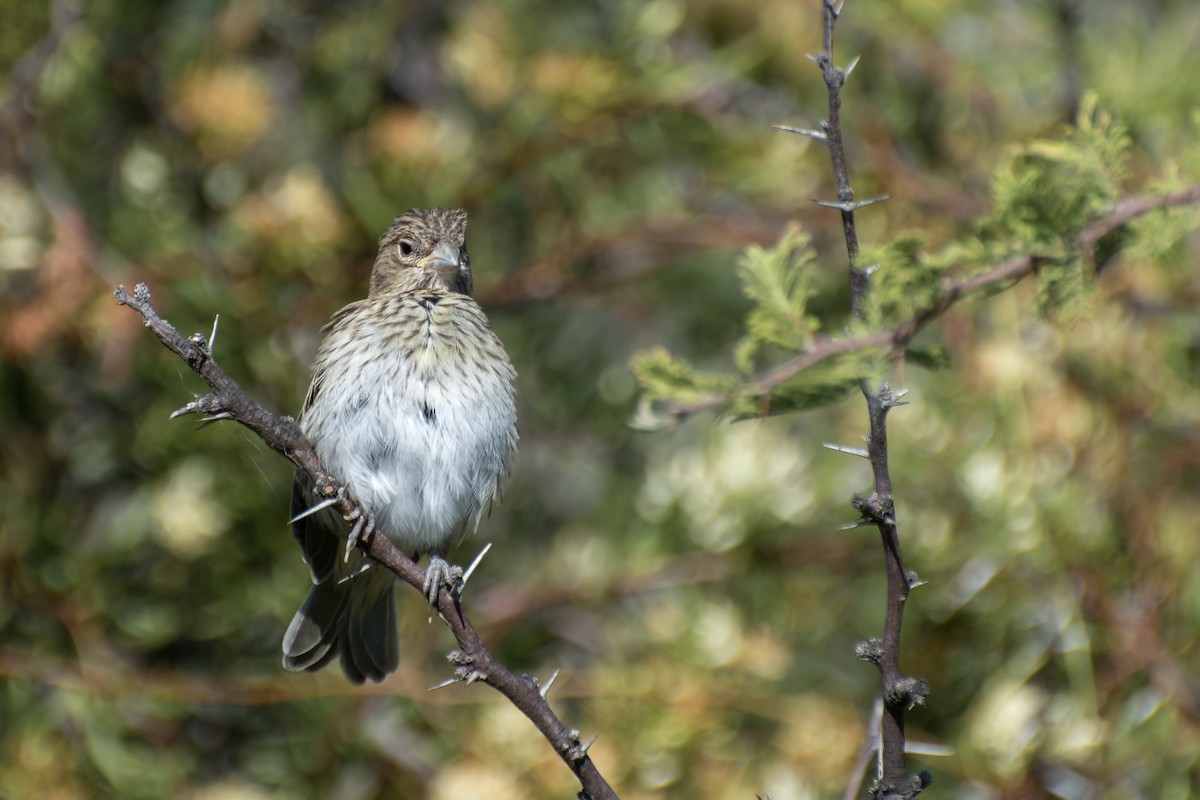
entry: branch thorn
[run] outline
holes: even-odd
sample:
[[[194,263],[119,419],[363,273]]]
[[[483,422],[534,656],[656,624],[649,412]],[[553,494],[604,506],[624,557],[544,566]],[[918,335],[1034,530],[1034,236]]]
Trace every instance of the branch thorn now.
[[[550,689],[559,675],[561,670],[556,669],[544,685],[539,688],[539,694],[544,699],[546,698]]]
[[[340,502],[342,498],[338,495],[325,500],[306,510],[289,520],[289,525],[334,505]]]
[[[798,128],[780,124],[773,124],[773,127],[780,130],[808,137],[818,141],[827,141],[827,136],[824,132],[812,129]]]
[[[369,570],[373,566],[375,562],[371,561],[367,561],[353,572],[339,579],[337,583],[340,585],[345,583],[361,575]]]
[[[888,200],[891,196],[885,195],[878,196],[856,201],[852,200],[848,201],[826,201],[814,199],[813,202],[821,206],[840,210],[847,213],[852,212],[864,207]]]
[[[909,393],[909,389],[902,389],[893,393],[889,385],[885,384],[880,389],[878,397],[880,402],[885,410],[898,406],[908,405],[909,403],[901,400]]]
[[[463,678],[456,675],[443,681],[438,684],[427,689],[427,692],[431,692],[462,682]]]
[[[488,542],[482,549],[468,567],[463,574],[461,580],[460,588],[465,586],[468,580],[482,560],[492,547],[492,543]]]
[[[856,55],[850,63],[844,70],[843,74],[843,78],[848,78],[860,61],[861,55]]]
[[[823,443],[823,447],[830,450],[844,453],[860,457],[866,459],[870,458],[869,452],[864,449],[845,446],[832,443]]]

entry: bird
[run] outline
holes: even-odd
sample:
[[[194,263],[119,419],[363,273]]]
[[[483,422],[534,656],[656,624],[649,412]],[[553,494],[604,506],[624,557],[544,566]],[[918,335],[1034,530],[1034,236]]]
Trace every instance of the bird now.
[[[310,384],[298,421],[325,468],[345,486],[371,528],[379,530],[414,558],[429,554],[424,593],[432,606],[442,584],[455,588],[462,572],[444,560],[450,546],[477,528],[482,516],[499,496],[517,446],[516,373],[507,352],[472,295],[473,283],[466,237],[467,214],[462,209],[411,209],[397,217],[380,238],[366,297],[341,308],[323,329]],[[349,682],[381,681],[398,667],[399,653],[393,573],[372,563],[353,543],[363,526],[354,527],[326,503],[313,504],[313,486],[306,473],[298,469],[293,485],[291,526],[314,584],[287,629],[282,642],[284,668],[294,671],[322,669],[337,656]]]

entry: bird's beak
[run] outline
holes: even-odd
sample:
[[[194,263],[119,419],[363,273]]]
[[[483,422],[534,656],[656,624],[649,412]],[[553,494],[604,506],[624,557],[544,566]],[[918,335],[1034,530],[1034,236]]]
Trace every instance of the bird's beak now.
[[[446,243],[439,243],[433,253],[418,262],[419,266],[428,271],[447,272],[454,272],[460,270],[462,263],[460,249]]]

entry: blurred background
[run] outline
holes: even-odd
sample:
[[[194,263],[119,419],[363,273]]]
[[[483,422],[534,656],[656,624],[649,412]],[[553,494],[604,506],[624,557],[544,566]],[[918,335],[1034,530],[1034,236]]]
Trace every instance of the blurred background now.
[[[355,689],[336,670],[295,675],[280,668],[280,638],[309,581],[286,524],[291,467],[241,427],[168,420],[203,384],[110,296],[115,284],[148,283],[158,310],[185,334],[220,325],[215,355],[246,390],[280,414],[299,410],[322,323],[364,292],[377,238],[396,213],[417,205],[466,207],[478,296],[519,369],[521,449],[503,501],[455,559],[496,543],[465,597],[470,614],[502,662],[543,679],[562,668],[551,698],[563,720],[591,739],[593,760],[624,798],[839,798],[864,740],[879,677],[852,649],[882,628],[884,581],[877,534],[836,529],[855,517],[848,500],[871,482],[867,463],[820,449],[823,440],[856,446],[867,424],[859,396],[818,412],[732,424],[701,416],[671,431],[634,431],[633,353],[660,344],[702,366],[727,369],[747,308],[733,266],[742,247],[773,242],[790,221],[812,233],[829,275],[812,308],[835,334],[848,317],[843,245],[836,215],[810,202],[834,194],[826,151],[770,123],[814,127],[825,114],[825,87],[806,55],[821,49],[818,0],[612,0],[608,2],[200,0],[0,3],[0,67],[4,72],[0,168],[0,796],[16,798],[570,798],[578,785],[529,723],[486,686],[425,691],[446,677],[452,640],[412,592],[401,592],[402,667],[386,684]],[[1112,263],[1099,279],[1088,316],[1067,326],[1039,320],[1030,285],[951,312],[927,336],[950,349],[951,369],[900,375],[913,403],[890,417],[893,472],[907,564],[931,583],[913,594],[905,623],[904,667],[932,684],[928,706],[909,715],[910,737],[951,754],[910,759],[936,776],[931,797],[1185,798],[1200,781],[1200,325],[1196,239],[1167,259]],[[1061,131],[1086,88],[1132,132],[1131,186],[1148,190],[1196,137],[1200,8],[1194,1],[849,2],[839,28],[837,61],[863,56],[845,91],[844,124],[855,191],[895,198],[858,215],[864,244],[919,228],[935,243],[964,232],[989,205],[988,179],[1014,143]]]

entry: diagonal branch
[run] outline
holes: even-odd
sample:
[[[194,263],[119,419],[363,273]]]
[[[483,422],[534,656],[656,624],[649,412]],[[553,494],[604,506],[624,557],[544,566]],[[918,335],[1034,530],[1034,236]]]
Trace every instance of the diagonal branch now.
[[[1109,214],[1093,222],[1078,237],[1079,245],[1085,247],[1094,246],[1099,239],[1140,216],[1155,210],[1200,203],[1200,185],[1162,196],[1131,197],[1120,200]]]
[[[290,460],[313,480],[316,494],[325,498],[339,498],[334,505],[343,516],[353,516],[358,509],[335,477],[324,469],[314,449],[291,417],[278,417],[246,394],[244,390],[217,365],[208,341],[200,332],[185,338],[154,310],[147,285],[139,283],[131,296],[122,285],[113,291],[118,303],[134,309],[164,345],[187,363],[213,391],[197,398],[171,415],[203,414],[205,420],[232,419],[253,431],[270,447]],[[617,796],[592,762],[576,730],[568,729],[552,711],[535,678],[527,675],[516,676],[496,660],[483,643],[456,596],[442,586],[435,603],[440,617],[451,630],[461,649],[450,652],[449,659],[456,669],[452,682],[483,682],[495,688],[532,721],[558,754],[578,778],[584,790],[578,796],[587,800],[616,800]],[[373,535],[359,543],[368,556],[394,572],[402,580],[422,593],[425,572],[383,535]]]

